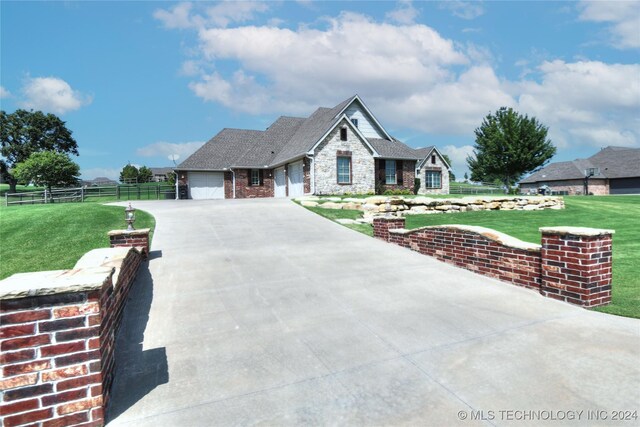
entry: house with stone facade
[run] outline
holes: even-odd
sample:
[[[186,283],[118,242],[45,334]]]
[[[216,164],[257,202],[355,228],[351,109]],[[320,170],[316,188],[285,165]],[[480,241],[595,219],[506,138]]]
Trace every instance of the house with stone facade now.
[[[585,194],[603,195],[612,194],[640,194],[640,148],[634,148],[609,146],[604,148],[589,158],[563,162],[554,162],[520,181],[520,188],[522,193],[532,193],[545,186],[554,194],[580,195]]]
[[[332,108],[319,108],[307,118],[281,116],[264,131],[225,128],[216,135],[176,168],[179,191],[182,198],[203,199],[267,197],[293,197],[308,195],[383,193],[387,190],[414,190],[415,176],[421,177],[419,194],[447,194],[449,190],[448,171],[450,167],[435,147],[413,149],[391,136],[356,94]]]

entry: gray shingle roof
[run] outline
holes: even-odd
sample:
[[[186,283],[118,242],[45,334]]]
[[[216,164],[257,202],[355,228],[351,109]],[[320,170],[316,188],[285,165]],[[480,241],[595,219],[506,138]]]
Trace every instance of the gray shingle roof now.
[[[311,116],[304,121],[289,141],[277,155],[273,160],[273,164],[277,165],[301,156],[308,152],[313,146],[338,120],[337,115],[356,97],[354,96],[342,102],[331,109],[322,107],[317,109]]]
[[[640,176],[640,148],[634,148],[614,147],[610,146],[603,149],[587,159],[578,159],[571,161],[552,163],[519,182],[521,183],[534,183],[548,181],[579,179],[585,178],[585,170],[591,168],[599,168],[600,173],[593,178],[612,178],[635,177]]]
[[[306,120],[305,118],[288,117],[282,116],[265,131],[261,135],[259,143],[257,143],[234,162],[231,166],[238,167],[263,167],[273,164],[276,157],[296,132]]]
[[[436,146],[429,146],[427,147],[423,147],[415,149],[420,160],[426,158],[435,147]]]
[[[397,140],[389,141],[385,139],[373,138],[367,138],[368,141],[378,153],[381,158],[419,160],[425,157],[420,157],[421,153],[417,150],[409,147],[403,143]]]
[[[178,165],[178,169],[198,170],[223,170],[228,168],[257,143],[258,143],[264,131],[234,129],[225,128],[184,161]]]
[[[356,99],[354,95],[332,108],[318,108],[309,118],[280,117],[265,131],[246,130],[225,128],[179,165],[177,169],[190,170],[222,170],[230,168],[259,168],[274,167],[303,156],[341,119],[337,116]],[[373,138],[366,141],[384,158],[422,160],[433,147],[429,147],[416,150],[395,139],[391,140]]]
[[[608,146],[589,158],[593,164],[600,168],[601,172],[609,178],[617,178],[640,177],[640,148],[631,148]]]

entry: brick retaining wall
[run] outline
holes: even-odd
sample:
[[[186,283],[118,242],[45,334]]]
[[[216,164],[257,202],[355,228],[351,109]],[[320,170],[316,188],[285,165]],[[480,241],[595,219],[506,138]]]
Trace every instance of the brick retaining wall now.
[[[0,424],[6,427],[37,424],[43,426],[104,425],[105,408],[109,401],[110,389],[115,371],[114,356],[115,340],[128,294],[145,255],[143,248],[114,248],[91,251],[84,256],[73,270],[17,274],[0,282],[0,342],[2,373],[0,388],[2,392]]]
[[[373,219],[375,237],[484,275],[521,286],[539,290],[542,295],[586,307],[592,307],[608,304],[611,300],[612,255],[611,238],[613,231],[573,227],[541,228],[542,245],[524,242],[502,233],[483,227],[456,225],[431,226],[410,230],[404,229],[404,218],[386,217]]]

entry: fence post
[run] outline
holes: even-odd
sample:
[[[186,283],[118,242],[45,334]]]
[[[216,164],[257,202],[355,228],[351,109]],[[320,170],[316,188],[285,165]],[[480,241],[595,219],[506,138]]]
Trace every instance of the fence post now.
[[[45,186],[44,195],[44,202],[45,204],[49,202],[46,201],[48,200],[47,193],[47,189]]]
[[[84,187],[81,187],[81,202],[84,202]]]

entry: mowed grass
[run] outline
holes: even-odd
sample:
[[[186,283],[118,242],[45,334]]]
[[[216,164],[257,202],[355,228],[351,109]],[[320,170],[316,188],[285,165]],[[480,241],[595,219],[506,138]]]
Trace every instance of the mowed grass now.
[[[15,273],[65,269],[72,268],[80,257],[90,250],[109,246],[108,230],[127,228],[124,219],[124,207],[106,206],[94,203],[58,203],[58,204],[0,207],[0,280]],[[154,228],[155,220],[150,214],[136,209],[135,228]]]
[[[613,239],[613,299],[610,305],[595,310],[628,317],[640,318],[640,196],[594,196],[588,197],[580,196],[568,197],[564,196],[566,209],[562,210],[528,211],[488,211],[433,215],[407,215],[406,220],[406,227],[410,229],[430,225],[458,224],[483,226],[497,230],[529,242],[540,243],[541,236],[538,229],[547,226],[575,226],[610,229],[616,230]],[[348,211],[335,210],[331,219],[351,217],[359,211],[352,211],[341,217],[339,213]],[[314,211],[328,214],[330,210],[315,208]],[[370,228],[366,234],[371,234]]]

